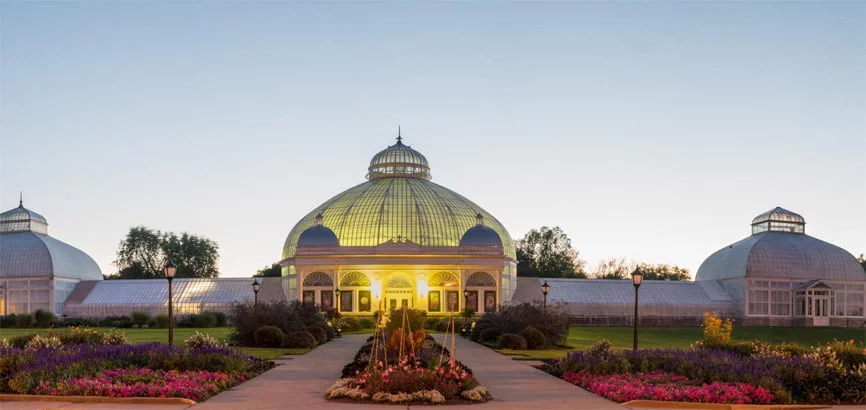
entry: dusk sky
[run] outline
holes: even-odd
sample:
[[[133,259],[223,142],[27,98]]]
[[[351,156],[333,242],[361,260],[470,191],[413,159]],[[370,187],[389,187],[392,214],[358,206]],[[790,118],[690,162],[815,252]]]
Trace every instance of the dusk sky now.
[[[17,207],[19,190],[24,192],[24,205],[48,218],[50,234],[91,254],[105,274],[114,273],[117,245],[133,225],[206,236],[219,243],[221,277],[246,276],[280,259],[283,243],[292,226],[312,208],[363,180],[371,156],[393,142],[400,123],[405,141],[430,159],[433,181],[466,196],[496,216],[516,239],[540,225],[561,225],[591,267],[607,257],[628,257],[639,262],[679,264],[695,272],[706,256],[749,235],[751,218],[778,205],[805,216],[807,233],[858,254],[866,252],[866,2],[658,3],[421,3],[153,2],[3,2],[0,8],[2,132],[2,210]]]

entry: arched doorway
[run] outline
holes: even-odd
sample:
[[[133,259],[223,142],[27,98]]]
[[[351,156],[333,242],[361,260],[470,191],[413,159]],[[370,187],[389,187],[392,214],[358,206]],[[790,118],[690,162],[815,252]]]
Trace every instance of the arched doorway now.
[[[415,286],[414,282],[408,275],[402,274],[390,274],[386,280],[383,292],[386,309],[393,310],[403,307],[414,308],[415,294]]]

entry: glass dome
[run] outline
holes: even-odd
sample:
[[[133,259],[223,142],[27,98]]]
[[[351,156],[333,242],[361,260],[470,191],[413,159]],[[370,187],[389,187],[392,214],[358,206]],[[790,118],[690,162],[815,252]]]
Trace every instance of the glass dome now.
[[[367,179],[371,179],[400,176],[421,178],[429,180],[431,177],[429,163],[424,155],[408,146],[402,143],[402,138],[398,133],[397,143],[386,148],[378,153],[372,158],[368,170]]]
[[[479,217],[484,221],[484,230],[487,237],[496,236],[500,240],[504,256],[512,259],[516,258],[514,245],[510,235],[502,224],[489,213],[465,197],[431,181],[427,159],[420,153],[402,143],[402,137],[398,137],[397,143],[376,154],[371,162],[367,181],[341,192],[310,212],[296,224],[287,237],[283,249],[283,258],[290,258],[295,256],[301,234],[316,223],[317,218],[327,220],[327,226],[336,236],[340,246],[377,246],[389,241],[408,241],[424,247],[458,247],[466,231],[478,225]]]
[[[752,234],[756,234],[769,231],[780,232],[800,233],[801,234],[805,233],[805,219],[800,215],[780,207],[776,207],[755,217],[752,222]]]

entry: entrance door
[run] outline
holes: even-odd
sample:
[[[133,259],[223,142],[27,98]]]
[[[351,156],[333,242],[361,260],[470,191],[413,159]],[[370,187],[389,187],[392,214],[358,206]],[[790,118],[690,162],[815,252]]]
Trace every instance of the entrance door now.
[[[830,306],[830,301],[828,295],[823,294],[821,295],[816,295],[812,296],[812,302],[813,326],[829,326]]]

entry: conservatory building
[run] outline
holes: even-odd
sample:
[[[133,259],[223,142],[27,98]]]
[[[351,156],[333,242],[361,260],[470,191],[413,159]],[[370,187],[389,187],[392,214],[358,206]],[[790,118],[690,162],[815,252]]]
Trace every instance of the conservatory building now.
[[[24,207],[22,199],[17,207],[0,214],[0,315],[33,313],[38,310],[51,311],[58,315],[62,313],[64,302],[80,281],[99,281],[103,279],[101,271],[96,263],[89,255],[74,247],[49,235],[47,219],[38,213]]]
[[[376,311],[406,307],[425,310],[431,315],[445,315],[469,308],[478,312],[493,311],[499,305],[510,301],[516,285],[515,249],[511,237],[501,223],[485,210],[461,195],[431,181],[430,165],[424,155],[402,142],[399,135],[396,143],[376,154],[370,162],[365,182],[343,191],[312,210],[297,223],[287,236],[282,252],[283,281],[288,298],[339,310],[342,314],[367,316]]]
[[[696,282],[714,282],[726,289],[733,299],[737,317],[741,317],[744,324],[757,325],[858,326],[863,325],[866,318],[866,272],[854,256],[842,248],[807,235],[805,231],[805,219],[800,215],[782,208],[777,207],[755,217],[752,222],[750,236],[721,249],[707,258],[696,273]]]

